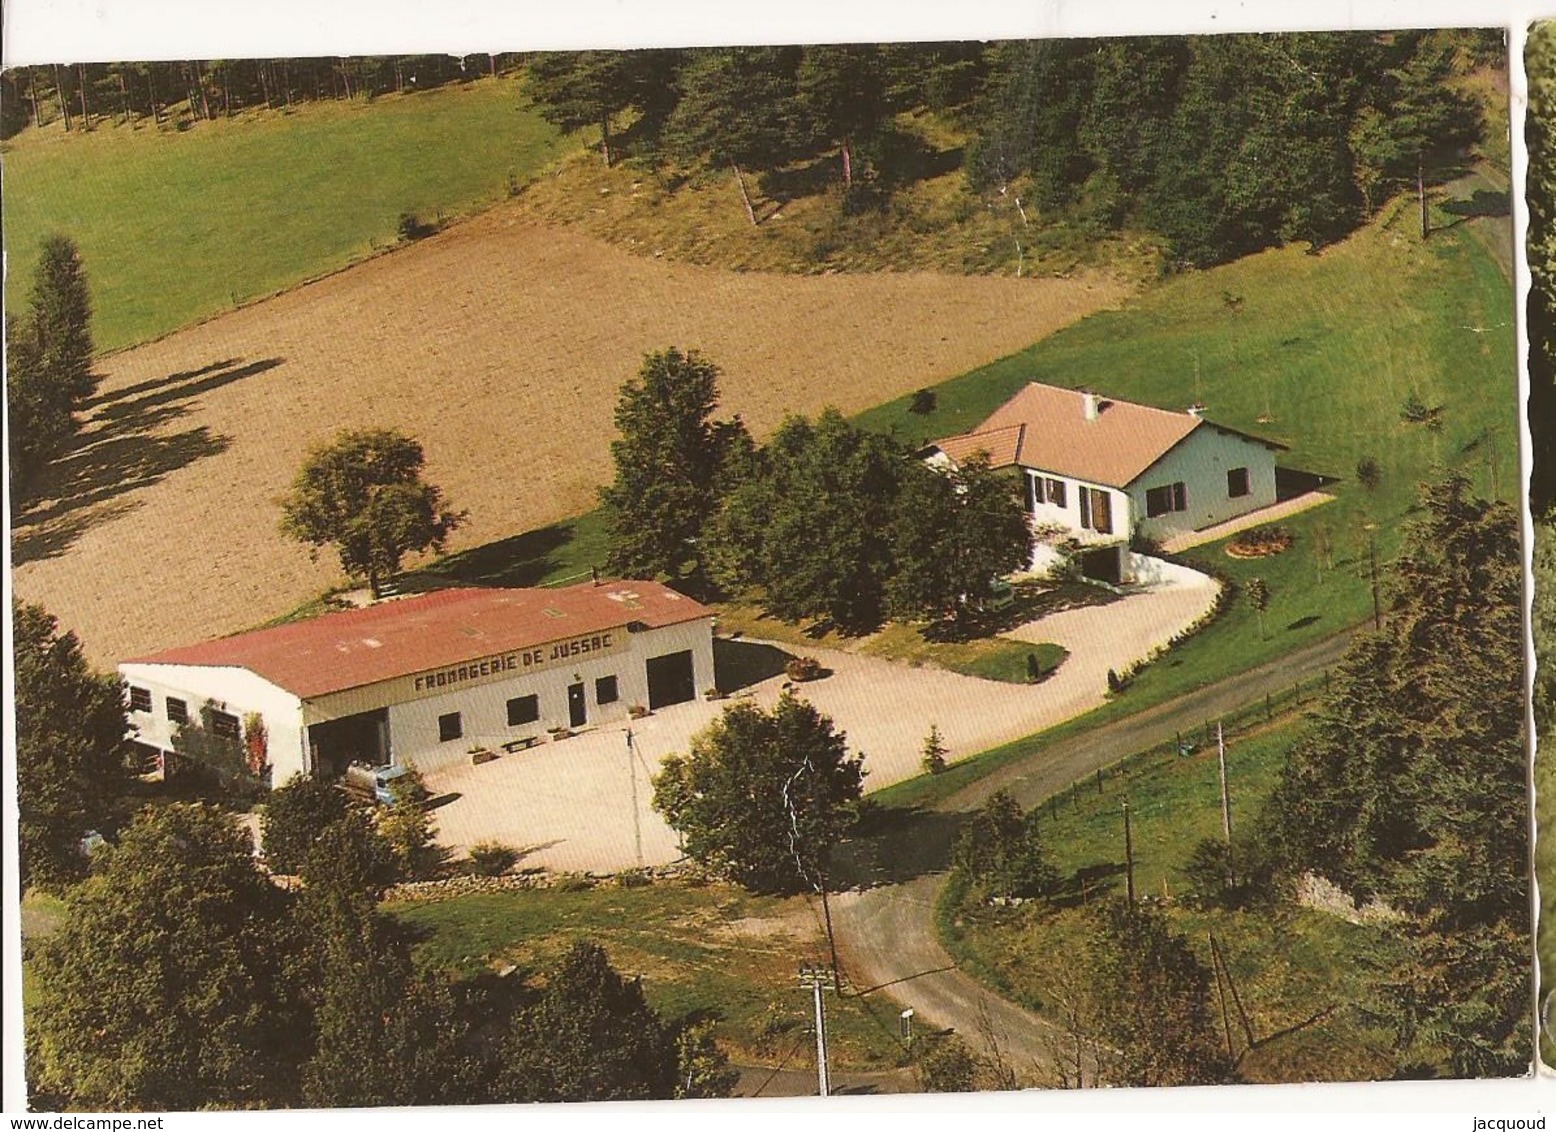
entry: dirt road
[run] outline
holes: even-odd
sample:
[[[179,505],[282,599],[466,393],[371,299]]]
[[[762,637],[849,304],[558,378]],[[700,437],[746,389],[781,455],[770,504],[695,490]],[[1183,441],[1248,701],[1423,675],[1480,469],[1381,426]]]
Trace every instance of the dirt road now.
[[[900,274],[807,277],[733,273],[635,256],[571,230],[541,227],[505,205],[436,236],[269,300],[100,361],[104,380],[76,452],[62,463],[55,496],[20,517],[13,546],[15,592],[45,605],[80,636],[96,665],[249,626],[285,612],[338,579],[337,564],[279,536],[277,504],[309,446],[348,426],[396,426],[424,443],[428,478],[471,515],[452,548],[485,543],[577,514],[593,505],[595,488],[609,478],[615,394],[648,352],[674,345],[698,349],[722,367],[723,413],[740,415],[761,436],[788,412],[857,411],[1002,357],[1125,297],[1128,288],[1111,278],[1027,279]]]
[[[1008,789],[1023,807],[1031,807],[1078,779],[1133,752],[1147,748],[1329,668],[1343,655],[1352,634],[1343,633],[1169,702],[1056,743],[967,787],[925,813],[894,825],[867,844],[850,846],[848,858],[858,880],[875,876],[888,882],[847,892],[831,900],[832,914],[839,952],[849,983],[860,991],[889,988],[892,997],[915,1009],[926,1023],[952,1027],[976,1046],[992,1037],[1006,1060],[1027,1083],[1041,1083],[1050,1060],[1050,1030],[1041,1019],[996,995],[956,967],[938,939],[932,912],[942,886],[959,815],[974,809],[998,789]]]

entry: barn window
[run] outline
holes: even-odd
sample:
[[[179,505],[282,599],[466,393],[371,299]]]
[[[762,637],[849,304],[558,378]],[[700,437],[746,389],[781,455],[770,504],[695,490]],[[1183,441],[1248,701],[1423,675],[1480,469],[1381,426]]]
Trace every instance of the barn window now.
[[[212,709],[210,720],[210,730],[213,735],[224,738],[235,739],[240,738],[240,723],[238,717],[223,711]]]
[[[1066,486],[1063,480],[1048,477],[1046,481],[1046,492],[1048,503],[1061,508],[1067,507]]]
[[[533,694],[507,700],[507,717],[509,726],[516,726],[536,722],[539,718],[538,695]]]
[[[596,703],[602,705],[618,702],[619,697],[617,679],[615,675],[600,678],[595,681]]]
[[[168,720],[180,724],[188,723],[188,713],[187,704],[185,700],[169,696],[166,700],[166,713]]]
[[[129,698],[130,710],[138,712],[152,712],[152,696],[149,689],[135,686],[129,686]]]
[[[441,743],[459,739],[462,735],[462,727],[461,714],[457,712],[440,715],[438,719],[439,737]]]
[[[1228,498],[1236,498],[1250,495],[1250,488],[1248,468],[1242,467],[1227,470]]]

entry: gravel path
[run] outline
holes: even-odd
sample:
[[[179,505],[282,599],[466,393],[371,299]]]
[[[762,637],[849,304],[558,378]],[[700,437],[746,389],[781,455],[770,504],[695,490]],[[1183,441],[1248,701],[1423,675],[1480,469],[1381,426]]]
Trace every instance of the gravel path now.
[[[1054,744],[969,786],[927,812],[892,828],[867,843],[848,846],[847,857],[857,880],[881,884],[835,896],[831,903],[837,945],[849,983],[859,990],[888,987],[893,998],[917,1010],[927,1024],[952,1027],[978,1046],[991,1034],[1005,1059],[1027,1083],[1042,1083],[1050,1058],[1052,1030],[1040,1018],[1000,998],[956,967],[938,939],[933,917],[960,814],[974,809],[996,790],[1008,789],[1023,807],[1031,807],[1098,768],[1314,675],[1334,665],[1350,643],[1350,633],[1344,633],[1161,705]]]
[[[1153,586],[1108,603],[1063,611],[1017,629],[1011,637],[1062,644],[1071,653],[1056,673],[1037,686],[1000,683],[828,649],[808,649],[832,674],[802,687],[801,694],[847,733],[850,750],[864,753],[870,791],[919,774],[922,743],[932,723],[942,731],[951,762],[1062,722],[1103,703],[1109,669],[1121,670],[1201,617],[1215,599],[1216,582],[1200,574],[1189,579]],[[440,841],[460,852],[482,840],[495,839],[527,850],[525,863],[558,869],[601,872],[668,863],[680,855],[676,836],[651,808],[651,777],[667,754],[687,751],[691,736],[719,715],[725,705],[697,700],[631,723],[633,746],[627,749],[627,724],[615,724],[472,767],[464,757],[441,767],[422,767],[435,794],[453,797],[436,811]],[[774,676],[743,693],[769,708],[782,692],[783,678]]]

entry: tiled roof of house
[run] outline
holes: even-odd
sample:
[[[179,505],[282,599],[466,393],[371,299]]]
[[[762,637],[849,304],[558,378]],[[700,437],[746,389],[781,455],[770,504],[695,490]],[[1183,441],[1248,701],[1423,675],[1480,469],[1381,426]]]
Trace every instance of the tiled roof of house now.
[[[304,699],[447,666],[635,623],[654,629],[714,615],[711,609],[657,582],[623,581],[548,589],[459,588],[439,591],[190,645],[136,658],[124,663],[233,667],[246,669]]]
[[[1235,433],[1186,411],[1172,411],[1034,382],[1030,383],[988,417],[976,431],[935,441],[935,446],[955,461],[980,450],[987,453],[994,468],[1017,465],[1102,485],[1125,488],[1197,428],[1208,427]],[[1087,417],[1087,396],[1093,397],[1097,409],[1092,420]],[[1276,448],[1283,446],[1238,432],[1249,440]]]

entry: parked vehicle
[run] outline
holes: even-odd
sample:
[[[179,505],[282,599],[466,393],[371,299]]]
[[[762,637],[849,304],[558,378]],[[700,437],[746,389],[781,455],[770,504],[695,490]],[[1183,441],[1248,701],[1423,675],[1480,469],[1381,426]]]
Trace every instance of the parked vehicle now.
[[[410,768],[395,764],[373,767],[360,763],[353,763],[348,766],[340,784],[349,793],[363,800],[383,805],[391,805],[397,800],[400,791],[404,789],[412,772]]]

